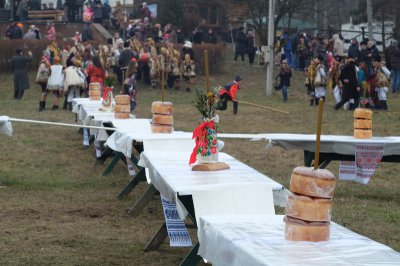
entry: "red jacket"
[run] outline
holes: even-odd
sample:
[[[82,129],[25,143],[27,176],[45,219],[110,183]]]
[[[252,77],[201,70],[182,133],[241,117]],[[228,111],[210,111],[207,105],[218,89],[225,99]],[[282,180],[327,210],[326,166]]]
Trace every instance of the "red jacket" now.
[[[222,88],[220,90],[219,94],[222,95],[227,94],[231,97],[232,101],[236,102],[237,101],[236,96],[237,93],[240,88],[239,85],[239,83],[235,81],[232,82],[226,85]]]

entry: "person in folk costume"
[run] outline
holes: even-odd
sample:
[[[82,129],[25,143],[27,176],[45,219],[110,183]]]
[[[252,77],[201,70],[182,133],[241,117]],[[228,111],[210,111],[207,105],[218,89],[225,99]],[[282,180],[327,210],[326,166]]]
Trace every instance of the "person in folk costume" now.
[[[109,71],[110,69],[110,65],[108,63],[107,57],[108,51],[108,47],[105,45],[99,45],[99,50],[98,52],[101,64],[106,71]]]
[[[55,57],[52,64],[50,68],[50,76],[48,80],[47,86],[47,90],[52,91],[53,93],[53,105],[52,109],[56,111],[59,107],[59,100],[61,96],[62,98],[63,92],[63,84],[64,80],[63,67],[61,64],[61,61],[59,57]]]
[[[315,60],[311,60],[310,63],[310,65],[306,68],[304,70],[304,74],[306,78],[305,81],[305,85],[307,89],[307,94],[311,97],[310,102],[310,106],[313,106],[315,101],[314,78],[315,80]]]
[[[232,100],[233,104],[233,114],[237,115],[238,109],[238,102],[236,98],[237,93],[240,88],[241,77],[238,74],[233,81],[220,88],[219,95],[221,100],[221,104],[219,105],[217,109],[220,110],[226,110],[227,108],[227,102]]]
[[[360,88],[360,104],[366,107],[367,108],[369,108],[371,104],[371,100],[369,92],[369,84],[367,81],[367,77],[366,72],[367,74],[366,63],[363,61],[359,63],[359,68],[357,73],[358,85]]]
[[[92,64],[90,64],[86,70],[86,74],[89,78],[90,83],[100,83],[102,87],[103,86],[103,82],[106,75],[107,74],[103,67],[101,63],[100,58],[98,55],[94,55],[92,59]]]
[[[375,76],[374,77],[374,84],[375,92],[379,101],[379,105],[374,108],[379,109],[388,110],[387,99],[387,93],[389,89],[390,85],[390,72],[387,68],[381,61],[381,57],[379,55],[374,57],[373,56],[372,62],[374,69]]]
[[[185,57],[182,63],[183,70],[182,73],[187,85],[186,90],[188,92],[190,92],[191,88],[191,85],[194,84],[196,76],[195,69],[195,61],[191,59],[189,54],[185,54]]]
[[[358,94],[360,89],[359,85],[358,87],[357,72],[355,64],[355,59],[352,57],[348,57],[345,65],[340,73],[340,82],[342,85],[342,100],[334,106],[336,111],[347,102],[351,103],[350,104],[350,110],[354,110],[358,105]]]
[[[42,58],[40,63],[36,77],[36,84],[38,84],[41,88],[41,93],[39,105],[39,112],[44,111],[45,109],[46,102],[46,98],[48,93],[47,89],[47,85],[50,74],[50,66],[51,68],[50,59],[50,53],[48,50],[44,50]]]
[[[331,69],[330,67],[329,74],[329,78],[327,87],[328,89],[332,89],[333,91],[336,103],[340,102],[341,100],[340,78],[340,72],[341,68],[340,66],[340,62],[335,60],[333,65]]]
[[[123,14],[123,8],[120,1],[116,1],[116,4],[112,13],[114,19],[114,23],[117,30],[122,26],[123,26],[124,19]]]
[[[73,62],[69,61],[67,67],[64,71],[65,78],[64,83],[64,94],[67,95],[67,102],[68,108],[71,112],[72,110],[72,102],[74,98],[80,98],[80,93],[81,89],[85,87],[85,84],[86,80],[85,76],[75,65],[71,64]]]
[[[179,90],[180,88],[180,82],[182,73],[181,72],[181,66],[180,68],[181,63],[180,58],[180,52],[174,49],[173,51],[172,64],[172,73],[174,81],[174,88],[175,90]]]
[[[32,54],[29,50],[27,56],[23,55],[23,49],[21,48],[17,48],[16,51],[16,55],[11,58],[10,62],[11,64],[11,68],[14,73],[14,99],[18,99],[18,100],[22,99],[25,90],[30,88],[29,87],[29,81],[27,65],[29,63],[33,60]]]
[[[168,42],[167,45],[168,54],[167,63],[167,84],[169,88],[172,88],[179,89],[179,61],[175,58],[177,54],[180,54],[174,48],[174,47],[173,43]],[[175,80],[178,79],[177,81]]]
[[[160,51],[160,55],[158,56],[159,74],[160,78],[163,72],[165,77],[167,73],[168,63],[169,53],[167,48],[165,47],[161,47]],[[163,85],[165,85],[164,83]]]
[[[137,59],[133,57],[130,62],[127,69],[126,74],[126,76],[124,82],[124,94],[130,96],[130,108],[131,112],[135,109],[137,102],[137,100],[136,75],[138,67]]]
[[[313,84],[314,84],[315,98],[315,105],[318,105],[321,98],[325,101],[326,91],[326,82],[327,76],[324,67],[322,63],[324,58],[320,55],[314,59],[315,63],[315,74]]]
[[[157,51],[154,45],[154,42],[151,37],[145,40],[144,46],[140,49],[139,57],[140,59],[139,65],[141,72],[143,76],[143,80],[145,84],[149,85],[151,84],[150,77],[150,69],[148,64],[151,57],[157,57]]]
[[[160,71],[159,65],[158,58],[151,57],[149,60],[150,75],[151,85],[154,88],[158,87],[157,86],[159,76],[158,75]]]

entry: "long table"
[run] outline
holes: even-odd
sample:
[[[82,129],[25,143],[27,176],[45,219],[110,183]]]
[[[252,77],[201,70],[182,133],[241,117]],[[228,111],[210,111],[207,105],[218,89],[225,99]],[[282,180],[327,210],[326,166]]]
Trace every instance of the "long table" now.
[[[148,170],[148,177],[151,183],[154,188],[153,192],[158,191],[167,198],[174,201],[176,203],[179,214],[182,220],[188,215],[196,226],[196,204],[193,200],[192,194],[201,191],[208,191],[217,188],[222,188],[234,185],[238,187],[248,185],[255,187],[266,184],[272,188],[274,196],[274,203],[278,205],[283,205],[286,199],[287,191],[282,185],[239,161],[227,154],[221,152],[219,160],[228,164],[231,168],[227,170],[208,172],[198,172],[192,171],[188,163],[190,151],[183,152],[165,151],[143,151],[139,164]],[[165,224],[163,224],[144,250],[153,250],[158,248],[167,236]],[[201,258],[197,255],[198,243],[185,258],[180,265],[192,265],[198,263]],[[142,196],[141,198],[149,198]]]
[[[330,266],[355,265],[359,266],[364,265],[389,265],[394,266],[400,264],[400,254],[389,247],[355,233],[335,223],[331,222],[331,232],[329,241],[318,242],[288,241],[284,239],[284,224],[282,215],[274,216],[200,216],[198,235],[200,244],[199,254],[214,265],[223,266],[249,265],[254,266],[269,265],[285,266],[304,265],[319,265]]]
[[[320,168],[324,168],[332,161],[355,161],[355,152],[357,144],[376,144],[380,143],[385,144],[382,162],[400,162],[400,137],[396,136],[390,137],[374,137],[370,139],[356,139],[351,136],[329,135],[321,135],[320,154]],[[259,134],[260,138],[267,139],[269,142],[268,147],[279,146],[287,150],[296,149],[300,149],[304,151],[304,162],[305,166],[311,166],[314,158],[315,144],[316,136],[312,134]]]

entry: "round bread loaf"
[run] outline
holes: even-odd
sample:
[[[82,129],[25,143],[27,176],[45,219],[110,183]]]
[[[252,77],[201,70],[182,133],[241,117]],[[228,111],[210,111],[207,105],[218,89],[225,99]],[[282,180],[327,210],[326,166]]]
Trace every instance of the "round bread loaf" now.
[[[95,101],[96,100],[97,101],[101,99],[101,96],[99,95],[95,95],[97,96],[89,96],[89,100],[91,100]]]
[[[96,90],[100,91],[101,87],[101,84],[97,82],[93,82],[89,84],[89,90]]]
[[[130,111],[130,105],[115,105],[115,112],[118,113],[130,113],[131,109]]]
[[[152,120],[153,122],[153,124],[169,125],[173,125],[173,115],[154,114],[153,114]]]
[[[331,213],[332,201],[331,199],[310,197],[291,193],[288,197],[286,205],[285,214],[291,217],[303,220],[312,222],[313,221],[330,221],[331,217]]]
[[[96,90],[89,90],[89,96],[100,96],[101,94],[101,92]]]
[[[368,139],[372,138],[372,129],[354,129],[354,138],[361,139]]]
[[[152,103],[151,112],[154,114],[172,114],[173,112],[173,104],[170,102],[166,102],[156,101]]]
[[[354,118],[362,119],[366,119],[371,120],[372,118],[372,110],[364,108],[356,108],[354,111]]]
[[[115,118],[118,119],[129,119],[130,117],[130,113],[121,113],[115,112]]]
[[[354,128],[357,129],[371,129],[372,127],[372,120],[360,119],[354,119]]]
[[[290,217],[286,216],[284,217],[285,227],[285,239],[293,241],[305,241],[316,242],[325,241],[329,240],[330,228],[330,222],[308,222],[297,219]]]
[[[115,101],[116,105],[129,105],[130,103],[130,96],[128,95],[119,95],[115,96]]]
[[[152,124],[151,129],[152,129],[152,133],[172,133],[173,129],[173,127],[169,125]]]
[[[313,168],[300,166],[295,168],[292,173],[290,183],[290,190],[295,193],[314,197],[327,198],[332,198],[333,196],[336,183],[336,179],[334,175],[329,171],[325,169],[320,169],[314,170]]]

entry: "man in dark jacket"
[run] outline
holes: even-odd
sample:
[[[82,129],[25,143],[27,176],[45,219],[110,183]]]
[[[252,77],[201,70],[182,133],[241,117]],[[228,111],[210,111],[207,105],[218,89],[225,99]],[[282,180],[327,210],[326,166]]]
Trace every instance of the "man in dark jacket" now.
[[[7,28],[5,35],[10,39],[21,39],[23,38],[23,34],[21,28],[17,26],[17,24],[18,23],[14,22]]]
[[[340,80],[343,85],[342,92],[342,100],[338,103],[335,106],[335,110],[337,110],[347,102],[351,100],[349,99],[354,99],[354,103],[350,103],[350,110],[354,110],[358,105],[359,101],[359,93],[360,89],[358,85],[357,74],[355,64],[355,60],[353,57],[349,57],[346,64],[343,68],[340,75]]]
[[[348,56],[354,58],[357,64],[358,61],[359,63],[359,53],[360,53],[359,49],[359,45],[357,39],[353,38],[351,41],[351,45],[349,47],[348,52]]]
[[[14,73],[14,99],[18,99],[18,100],[22,99],[22,98],[24,94],[24,90],[29,89],[29,81],[27,65],[28,63],[32,62],[33,58],[32,59],[32,54],[29,50],[28,52],[28,56],[23,55],[23,51],[22,48],[17,48],[16,51],[16,55],[10,60],[11,66],[11,68]]]
[[[205,38],[205,43],[207,43],[216,44],[217,42],[217,37],[213,31],[211,27],[208,31],[208,33]]]
[[[235,53],[234,62],[235,64],[239,55],[240,55],[242,60],[242,64],[244,64],[244,55],[247,51],[247,40],[244,27],[240,27],[240,28],[236,35],[235,42],[236,42],[235,47]]]
[[[123,84],[124,80],[124,74],[127,69],[130,62],[133,57],[135,57],[135,52],[129,48],[130,43],[129,41],[125,41],[123,47],[124,45],[124,47],[120,55],[118,62],[119,67],[119,71],[117,73],[118,79],[121,84]]]
[[[81,35],[82,41],[83,43],[89,41],[89,40],[93,40],[91,25],[91,23],[90,22],[86,22],[82,30],[82,37]]]
[[[176,38],[177,44],[183,44],[185,40],[185,36],[183,32],[182,32],[180,28],[179,27],[176,31]]]
[[[400,48],[397,40],[392,40],[391,47],[389,51],[390,65],[392,73],[393,80],[392,81],[392,91],[393,93],[400,92]]]
[[[201,30],[198,29],[198,28],[195,28],[194,32],[193,30],[193,37],[192,35],[193,43],[196,44],[201,44],[203,40],[203,36]]]

